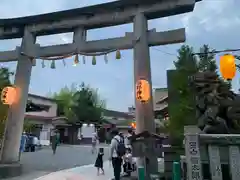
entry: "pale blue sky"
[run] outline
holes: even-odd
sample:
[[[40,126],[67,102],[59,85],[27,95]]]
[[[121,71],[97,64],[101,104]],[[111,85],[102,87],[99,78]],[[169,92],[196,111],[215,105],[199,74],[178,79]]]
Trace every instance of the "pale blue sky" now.
[[[85,65],[81,65],[77,67],[72,67],[73,59],[68,59],[66,68],[61,61],[56,62],[57,69],[50,69],[50,63],[46,63],[47,67],[43,69],[41,67],[41,61],[37,61],[37,67],[33,68],[31,79],[30,92],[39,95],[45,95],[49,92],[55,92],[65,85],[69,86],[73,83],[80,83],[83,81],[95,88],[98,88],[101,95],[107,102],[107,108],[115,110],[126,111],[129,106],[133,105],[133,54],[132,50],[122,51],[122,60],[119,61],[115,60],[115,54],[110,55],[108,64],[104,63],[103,57],[97,57],[97,66],[91,66],[91,60]],[[187,39],[185,43],[192,46],[197,50],[202,44],[208,44],[213,48],[217,49],[240,48],[240,13],[239,9],[240,5],[240,0],[204,0],[201,2],[197,3],[193,12],[176,16],[154,20],[149,22],[149,29],[155,28],[160,31],[185,27]],[[0,7],[0,18],[6,18],[38,14],[43,13],[80,7],[106,2],[112,0],[20,0],[1,0]],[[176,60],[176,51],[182,44],[162,46],[151,48],[151,61],[153,88],[166,87],[166,70],[173,68],[173,61]],[[132,31],[132,24],[115,27],[93,30],[88,33],[88,40],[100,39],[121,36],[128,32]],[[72,41],[72,33],[45,37],[41,37],[36,40],[42,45],[58,44]],[[0,41],[0,50],[8,50],[20,45],[20,39],[15,40],[7,40]],[[233,86],[236,91],[239,87],[240,83],[238,74],[233,83]],[[6,63],[3,65],[9,67],[14,71],[16,67],[16,63]],[[217,62],[219,61],[219,54],[216,58]]]

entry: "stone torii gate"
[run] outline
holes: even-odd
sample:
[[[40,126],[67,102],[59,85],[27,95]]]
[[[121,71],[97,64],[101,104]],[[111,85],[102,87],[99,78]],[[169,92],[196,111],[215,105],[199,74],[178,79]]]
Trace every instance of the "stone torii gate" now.
[[[150,63],[149,46],[154,46],[185,42],[185,29],[180,29],[163,32],[156,32],[156,29],[148,30],[148,20],[189,12],[193,11],[196,2],[201,0],[121,0],[112,2],[76,9],[33,16],[10,19],[0,19],[0,39],[5,39],[22,38],[21,46],[13,50],[0,52],[0,62],[18,61],[15,78],[15,86],[17,87],[19,98],[17,103],[10,107],[8,117],[7,125],[1,159],[2,163],[12,163],[18,161],[18,154],[20,142],[20,137],[22,133],[25,109],[29,88],[32,65],[31,59],[41,59],[41,57],[48,57],[59,56],[74,53],[85,53],[102,52],[117,49],[134,49],[134,83],[141,78],[147,79],[152,89]],[[129,23],[133,22],[134,32],[129,32],[123,37],[91,41],[86,41],[86,34],[87,30]],[[151,132],[155,131],[152,96],[152,92],[149,100],[145,105],[135,100],[136,108],[137,134],[146,129]],[[74,32],[73,43],[49,46],[41,46],[35,43],[36,37],[46,35],[62,33]]]

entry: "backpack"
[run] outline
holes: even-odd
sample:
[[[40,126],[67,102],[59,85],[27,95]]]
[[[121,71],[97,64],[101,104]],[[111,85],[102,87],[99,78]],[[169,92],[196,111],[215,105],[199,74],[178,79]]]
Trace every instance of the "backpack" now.
[[[120,142],[117,138],[113,138],[118,142],[116,150],[118,156],[121,157],[125,155],[126,149],[123,138],[120,139]]]

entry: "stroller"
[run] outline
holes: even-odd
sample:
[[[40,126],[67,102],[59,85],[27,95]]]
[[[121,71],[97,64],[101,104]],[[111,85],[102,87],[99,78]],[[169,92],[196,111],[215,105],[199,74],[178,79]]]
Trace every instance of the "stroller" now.
[[[132,149],[128,148],[126,149],[126,153],[124,157],[123,158],[124,162],[123,167],[124,172],[124,176],[127,177],[131,176],[131,172],[135,171],[136,169],[136,165],[134,161],[133,162],[132,152],[131,154],[131,150]]]

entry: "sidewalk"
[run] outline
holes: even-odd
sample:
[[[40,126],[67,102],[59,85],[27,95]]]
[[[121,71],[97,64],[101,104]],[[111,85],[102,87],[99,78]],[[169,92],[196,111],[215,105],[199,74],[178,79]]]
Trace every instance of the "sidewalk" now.
[[[5,178],[2,180],[33,180],[39,177],[41,177],[50,173],[51,172],[40,171],[36,171],[38,172],[32,172],[32,173],[19,176],[11,178]]]
[[[95,179],[102,180],[109,180],[113,178],[113,172],[112,167],[109,162],[110,161],[105,161],[104,164],[105,175],[101,175],[97,176],[97,171],[94,165],[88,165],[74,168],[66,170],[56,172],[52,173],[49,174],[33,180],[97,180]]]
[[[51,173],[45,172],[38,172],[34,173],[24,176],[8,179],[5,180],[97,180],[95,179],[102,180],[111,180],[113,177],[113,171],[112,166],[109,161],[105,161],[104,164],[105,175],[101,175],[97,176],[97,171],[93,164],[77,167],[70,169],[59,171]],[[159,158],[158,161],[159,168],[159,172],[163,172],[164,170],[164,160]]]
[[[105,161],[104,164],[105,175],[101,175],[97,176],[97,171],[93,164],[84,166],[82,166],[66,170],[55,172],[39,178],[32,180],[97,180],[95,179],[102,180],[110,180],[114,177],[113,175],[113,171],[112,166],[109,161]],[[158,161],[159,168],[159,172],[163,172],[164,170],[164,163],[163,159],[159,158]]]

